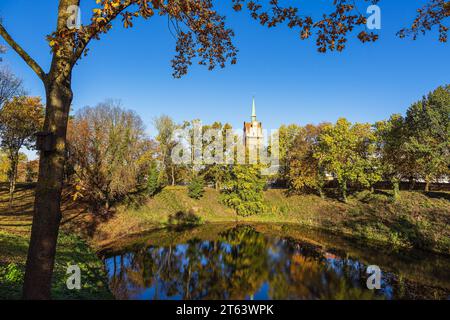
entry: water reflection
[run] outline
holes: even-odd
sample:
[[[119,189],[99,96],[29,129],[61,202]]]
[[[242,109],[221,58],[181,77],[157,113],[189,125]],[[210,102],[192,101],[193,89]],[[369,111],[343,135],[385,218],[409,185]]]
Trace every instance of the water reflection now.
[[[265,235],[248,226],[238,226],[220,232],[214,240],[205,240],[194,238],[183,242],[160,246],[137,245],[123,252],[110,254],[105,260],[110,280],[110,287],[117,299],[360,299],[447,298],[450,293],[447,287],[432,287],[415,282],[393,273],[385,272],[382,278],[382,289],[377,291],[368,290],[366,286],[366,265],[357,259],[329,250],[324,250],[321,246],[292,239]]]

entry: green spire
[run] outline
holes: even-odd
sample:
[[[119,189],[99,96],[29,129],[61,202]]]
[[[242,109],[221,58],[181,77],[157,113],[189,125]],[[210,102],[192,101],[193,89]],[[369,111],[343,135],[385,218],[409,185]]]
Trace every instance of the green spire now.
[[[255,103],[255,99],[253,96],[252,111],[252,122],[255,122],[256,120],[256,108]]]

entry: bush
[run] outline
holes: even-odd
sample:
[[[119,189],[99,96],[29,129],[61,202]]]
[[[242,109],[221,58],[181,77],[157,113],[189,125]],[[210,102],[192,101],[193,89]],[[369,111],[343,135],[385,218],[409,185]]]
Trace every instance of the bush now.
[[[197,176],[191,180],[191,181],[188,187],[188,194],[190,198],[197,199],[197,200],[201,198],[203,196],[204,192],[204,182],[202,178]]]
[[[156,164],[153,163],[151,166],[148,178],[147,185],[147,189],[148,195],[152,197],[157,193],[160,191],[159,172],[158,172]]]
[[[231,170],[229,178],[225,183],[222,193],[222,200],[225,205],[235,210],[238,215],[243,216],[248,216],[261,213],[266,209],[263,200],[263,190],[265,186],[265,180],[260,173],[260,167],[256,165],[235,165]]]

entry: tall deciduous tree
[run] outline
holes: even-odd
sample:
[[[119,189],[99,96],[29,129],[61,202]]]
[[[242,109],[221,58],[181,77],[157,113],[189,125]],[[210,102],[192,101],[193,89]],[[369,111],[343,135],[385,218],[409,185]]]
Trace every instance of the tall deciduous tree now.
[[[12,207],[13,197],[17,176],[17,168],[19,161],[19,152],[22,147],[34,148],[35,140],[35,134],[42,128],[44,114],[41,99],[37,97],[30,97],[22,96],[20,97],[15,97],[10,101],[5,103],[3,107],[0,111],[0,143],[8,157],[10,165],[8,177],[9,183],[9,206]]]
[[[296,152],[296,147],[297,137],[302,133],[302,128],[294,123],[289,125],[281,125],[279,128],[279,161],[281,165],[280,170],[278,174],[280,179],[287,183],[290,179],[289,176],[291,171],[290,170],[290,166],[292,163],[293,157],[293,153]]]
[[[290,152],[287,175],[288,186],[291,191],[296,192],[314,191],[318,192],[321,197],[323,197],[323,188],[325,180],[325,171],[320,162],[320,157],[314,157],[314,154],[317,148],[318,138],[323,128],[327,124],[313,125],[309,124],[304,127],[301,127],[290,148]]]
[[[359,165],[361,168],[361,172],[355,181],[358,185],[370,189],[372,193],[374,190],[374,185],[382,179],[382,169],[379,155],[377,152],[377,137],[376,132],[372,125],[365,123],[355,123],[352,128],[355,135],[359,138],[357,150],[356,151],[360,161]]]
[[[137,188],[140,166],[144,165],[139,159],[146,154],[147,139],[144,133],[144,126],[141,119],[133,112],[122,109],[117,103],[110,101],[99,105],[93,108],[89,107],[80,110],[70,123],[68,135],[68,143],[69,161],[75,172],[76,182],[84,197],[98,211],[102,205],[107,211],[112,203]]]
[[[318,147],[313,156],[319,160],[319,165],[323,167],[327,172],[334,175],[339,185],[342,199],[345,203],[347,199],[348,182],[359,183],[366,186],[373,184],[373,179],[371,171],[374,167],[371,161],[371,145],[373,142],[373,133],[371,132],[369,124],[355,124],[353,125],[344,118],[340,118],[335,125],[326,125],[322,131],[318,138]]]
[[[406,148],[412,159],[414,159],[414,169],[425,182],[425,191],[429,191],[430,182],[444,175],[449,175],[450,143],[450,122],[449,118],[450,112],[450,84],[436,89],[421,100],[414,104],[408,109],[406,119],[406,127],[408,138],[406,142]]]
[[[154,119],[153,123],[158,133],[156,139],[159,145],[160,159],[162,165],[161,178],[162,181],[167,181],[170,185],[175,185],[177,178],[177,170],[176,166],[172,160],[172,149],[176,146],[176,142],[174,139],[174,133],[178,126],[170,117],[166,115],[162,115]]]
[[[225,18],[216,11],[213,2],[209,0],[166,1],[162,0],[98,0],[89,24],[77,27],[73,22],[77,17],[70,9],[80,5],[81,0],[60,0],[57,12],[56,30],[47,37],[52,50],[52,60],[49,72],[45,72],[42,68],[13,38],[4,26],[3,20],[0,24],[0,34],[9,45],[15,50],[43,82],[46,92],[46,116],[43,133],[45,150],[41,150],[39,176],[36,192],[33,224],[24,282],[24,298],[46,299],[50,297],[50,289],[57,239],[61,217],[60,206],[65,161],[66,135],[70,108],[73,97],[72,86],[72,74],[74,66],[87,51],[89,43],[93,40],[97,40],[111,29],[113,21],[117,18],[121,18],[125,28],[133,27],[133,19],[140,17],[148,19],[154,16],[167,16],[171,21],[177,35],[176,55],[172,62],[175,77],[185,75],[194,58],[198,58],[200,64],[207,65],[210,70],[217,66],[224,67],[227,61],[236,62],[236,49],[232,42],[233,31],[226,27]],[[317,19],[299,13],[299,9],[291,6],[283,7],[278,0],[268,1],[266,7],[252,0],[232,0],[234,10],[240,11],[245,5],[251,16],[261,24],[271,28],[283,23],[298,31],[303,40],[314,34],[319,51],[335,50],[340,51],[344,49],[349,35],[357,26],[363,29],[357,36],[362,42],[375,41],[379,36],[364,30],[366,19],[356,8],[354,0],[333,1],[334,9]],[[361,3],[377,3],[379,0],[361,0]]]
[[[380,157],[380,161],[384,178],[392,183],[395,200],[399,197],[399,184],[402,179],[410,176],[408,165],[410,162],[408,155],[405,151],[405,141],[407,137],[405,130],[404,118],[401,115],[395,114],[388,120],[378,122],[375,124],[378,146],[378,153]]]
[[[216,161],[220,163],[205,163],[202,170],[202,174],[204,175],[206,181],[213,184],[216,190],[220,190],[226,177],[227,173],[229,170],[230,165],[225,163],[225,159],[228,155],[232,153],[233,145],[229,145],[227,149],[227,131],[231,132],[233,126],[227,123],[223,125],[219,122],[215,122],[211,125],[207,125],[203,126],[203,133],[210,129],[217,130],[218,135],[221,135],[222,141],[222,150],[217,150],[221,146],[215,141],[210,141],[213,139],[203,139],[203,155],[208,154],[213,158],[216,158],[216,153],[222,151],[223,153],[223,161]]]

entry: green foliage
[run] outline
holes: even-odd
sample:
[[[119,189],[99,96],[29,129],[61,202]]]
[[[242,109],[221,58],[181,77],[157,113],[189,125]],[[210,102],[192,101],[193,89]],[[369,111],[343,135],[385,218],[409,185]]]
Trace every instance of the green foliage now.
[[[223,191],[223,201],[226,205],[235,210],[238,215],[244,216],[248,216],[260,213],[264,211],[265,207],[263,203],[263,192],[266,181],[261,175],[259,165],[234,165],[231,170],[228,179],[225,183]]]
[[[204,125],[202,128],[203,134],[209,130],[216,130],[217,136],[213,138],[203,135],[203,155],[208,155],[207,163],[205,163],[204,167],[201,171],[207,183],[213,184],[216,190],[220,190],[225,179],[228,170],[227,165],[222,164],[218,152],[221,147],[224,154],[227,152],[226,144],[227,140],[227,131],[232,130],[232,126],[229,123],[223,124],[219,122],[215,122],[211,125]]]
[[[294,153],[298,150],[298,142],[297,137],[303,132],[303,128],[295,124],[288,125],[281,125],[279,128],[279,158],[281,166],[279,175],[282,179],[289,180],[289,177],[288,177],[290,165],[293,157],[295,157]]]
[[[164,185],[174,185],[181,180],[185,169],[184,166],[178,165],[175,164],[172,159],[172,153],[176,147],[177,143],[174,139],[175,130],[180,129],[180,126],[173,121],[173,119],[166,115],[161,115],[153,120],[153,124],[158,132],[156,139],[160,150],[159,157],[160,163],[161,161],[160,182]]]
[[[395,200],[398,200],[399,194],[399,183],[401,179],[410,176],[410,160],[404,146],[406,138],[404,118],[401,115],[395,114],[388,120],[378,122],[375,124],[377,139],[377,151],[380,156],[380,162],[383,178],[392,183],[394,193],[393,195]]]
[[[326,125],[318,138],[318,145],[314,157],[319,160],[319,165],[323,167],[328,173],[333,174],[336,178],[340,187],[341,195],[344,202],[347,202],[347,190],[349,182],[357,183],[368,188],[381,179],[380,167],[377,163],[379,159],[374,155],[375,149],[375,136],[369,124],[361,124],[357,123],[353,125],[344,118],[340,118],[335,125]]]
[[[0,265],[0,299],[20,299],[22,286],[24,275],[24,271],[15,263],[10,263],[6,265]],[[21,267],[24,268],[24,265]]]
[[[156,163],[153,162],[150,167],[150,170],[148,175],[147,186],[147,192],[149,196],[153,197],[160,189],[161,188],[159,180],[159,176],[160,174],[158,169]]]
[[[72,235],[68,235],[62,232],[59,236],[52,282],[52,296],[56,299],[108,299],[112,298],[108,288],[107,279],[102,262],[84,241],[79,237]],[[28,238],[3,232],[0,232],[0,249],[2,253],[0,268],[0,299],[20,299],[22,288],[27,250],[29,245]],[[80,267],[82,278],[82,286],[81,290],[67,290],[66,280],[68,276],[66,273],[68,266],[76,264]]]
[[[24,147],[33,149],[36,138],[35,133],[41,130],[42,125],[44,121],[44,109],[39,97],[18,96],[13,98],[9,101],[5,102],[0,111],[0,145],[5,152],[9,161],[9,169],[7,174],[9,183],[10,200],[9,198],[10,207],[12,207],[13,198],[18,172],[18,167],[20,159],[20,149]]]
[[[9,263],[2,271],[0,268],[0,278],[1,278],[8,282],[13,283],[20,283],[23,279],[24,274],[23,270],[20,269],[17,264],[13,263]]]
[[[311,125],[306,125],[305,127],[301,127],[290,147],[289,157],[287,157],[287,174],[286,179],[291,192],[302,192],[315,190],[323,197],[323,188],[325,181],[325,173],[317,158],[314,157],[314,153],[317,148],[317,138],[325,124],[322,124],[317,126]]]
[[[420,101],[416,102],[408,109],[405,121],[407,138],[405,148],[412,160],[414,173],[426,181],[428,190],[428,183],[443,175],[449,174],[450,156],[450,122],[449,118],[450,110],[450,85],[438,88]]]
[[[189,186],[188,184],[188,194],[190,198],[197,199],[197,200],[201,198],[205,192],[204,187],[204,182],[203,178],[199,176],[196,176],[191,179]]]

